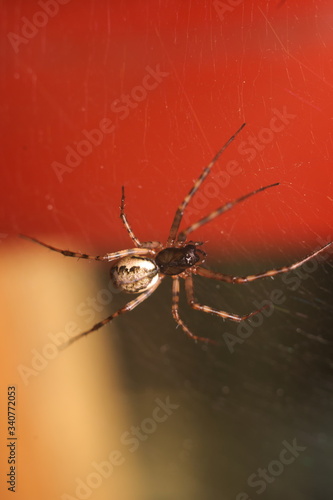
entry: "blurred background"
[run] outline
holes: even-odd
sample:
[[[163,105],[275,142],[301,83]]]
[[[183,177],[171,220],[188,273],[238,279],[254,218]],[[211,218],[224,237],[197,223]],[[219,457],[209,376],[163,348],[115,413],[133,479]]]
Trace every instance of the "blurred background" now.
[[[269,301],[271,308],[243,326],[190,309],[181,295],[181,316],[194,333],[219,341],[217,346],[193,343],[174,323],[171,313],[171,282],[166,278],[156,293],[137,309],[61,352],[57,346],[122,307],[132,296],[117,293],[110,284],[108,264],[67,258],[18,237],[18,233],[28,234],[57,247],[97,255],[134,246],[118,218],[122,184],[126,190],[126,212],[138,239],[166,241],[175,209],[214,154],[244,122],[248,124],[223,155],[188,208],[182,227],[186,227],[222,204],[275,181],[281,184],[252,198],[190,235],[195,240],[205,242],[208,268],[240,277],[294,263],[333,239],[332,114],[332,35],[333,9],[330,0],[277,1],[249,0],[201,1],[15,0],[1,3],[1,130],[2,144],[0,246],[1,318],[0,498],[8,498],[7,387],[16,386],[17,443],[16,448],[16,499],[102,499],[114,497],[120,500],[217,499],[290,498],[300,500],[332,498],[332,250],[290,274],[245,285],[231,285],[196,277],[196,295],[201,303],[242,315]]]

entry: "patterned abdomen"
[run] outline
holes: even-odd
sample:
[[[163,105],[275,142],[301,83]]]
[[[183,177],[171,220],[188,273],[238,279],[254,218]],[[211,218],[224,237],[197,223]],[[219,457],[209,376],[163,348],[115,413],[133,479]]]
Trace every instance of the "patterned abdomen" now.
[[[133,256],[129,256],[121,259],[115,263],[110,272],[112,281],[115,287],[129,293],[138,293],[143,292],[151,288],[158,280],[158,268],[154,261],[145,257]]]

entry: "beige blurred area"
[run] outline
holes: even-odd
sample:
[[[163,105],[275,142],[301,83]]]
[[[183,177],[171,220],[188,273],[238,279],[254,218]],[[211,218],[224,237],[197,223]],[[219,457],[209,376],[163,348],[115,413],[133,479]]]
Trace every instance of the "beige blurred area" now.
[[[77,315],[77,306],[89,297],[95,297],[100,288],[95,277],[100,271],[101,264],[64,257],[25,240],[9,238],[1,243],[0,273],[1,307],[1,458],[1,498],[34,499],[67,499],[80,498],[130,500],[145,497],[139,452],[131,453],[120,441],[121,435],[135,423],[131,415],[129,397],[123,393],[116,352],[109,341],[106,349],[105,338],[111,332],[117,333],[116,321],[108,331],[96,333],[73,344],[61,353],[52,344],[50,334],[57,334],[74,325],[81,331],[93,326]],[[7,386],[16,386],[16,445],[16,495],[6,490],[3,479],[8,470],[6,445],[7,429],[6,418]],[[111,475],[99,480],[93,462],[99,463],[111,460],[115,462]],[[90,480],[100,484],[89,491],[83,487],[79,491],[81,496],[77,495],[78,478],[84,482],[93,473]],[[112,312],[112,304],[100,313],[96,313],[96,322]],[[157,433],[152,439],[166,439]],[[153,395],[147,407],[151,405],[157,395]],[[71,242],[73,251],[79,245]]]

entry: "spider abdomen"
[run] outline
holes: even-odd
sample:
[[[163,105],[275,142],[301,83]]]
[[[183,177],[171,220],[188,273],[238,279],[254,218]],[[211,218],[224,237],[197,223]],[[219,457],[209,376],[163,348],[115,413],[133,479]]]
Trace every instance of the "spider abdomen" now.
[[[158,268],[153,260],[145,257],[133,256],[128,256],[117,261],[110,271],[112,281],[115,287],[123,290],[129,293],[138,293],[146,291],[154,285],[159,278],[158,273]]]

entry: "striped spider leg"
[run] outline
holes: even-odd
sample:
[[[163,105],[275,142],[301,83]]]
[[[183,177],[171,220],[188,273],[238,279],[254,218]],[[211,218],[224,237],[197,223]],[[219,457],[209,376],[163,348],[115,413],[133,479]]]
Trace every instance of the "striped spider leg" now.
[[[187,195],[185,197],[177,209],[171,226],[169,236],[167,242],[167,246],[173,246],[175,242],[184,211],[191,199],[198,190],[205,179],[209,174],[212,168],[216,162],[225,150],[241,131],[245,127],[246,123],[243,123],[233,136],[225,143],[223,147],[219,150],[210,163],[202,172]]]
[[[232,208],[237,204],[256,194],[257,194],[265,190],[279,185],[280,183],[278,182],[276,183],[259,188],[230,202],[226,203],[198,221],[179,233],[177,239],[178,242],[184,242],[188,234],[193,231],[204,225]]]
[[[182,276],[185,281],[185,287],[188,303],[193,309],[202,311],[208,313],[217,315],[217,316],[239,322],[245,320],[258,313],[260,311],[255,311],[245,315],[241,316],[229,313],[204,305],[200,305],[194,298],[194,292],[193,279],[190,273],[185,277]],[[207,337],[195,336],[180,317],[179,312],[180,277],[176,276],[173,277],[172,290],[172,313],[173,317],[177,323],[190,338],[195,341],[199,341],[216,345],[217,342]]]
[[[127,217],[125,211],[125,189],[123,185],[122,188],[122,192],[120,210],[120,217],[130,237],[136,246],[139,247],[142,245],[135,235],[127,219]]]
[[[289,266],[285,266],[281,268],[254,275],[250,275],[245,277],[237,277],[214,272],[199,266],[192,269],[190,273],[212,279],[223,281],[229,283],[246,283],[254,281],[261,278],[270,277],[291,271],[301,266],[306,262],[312,259],[330,247],[333,243],[331,241],[318,250],[312,253],[305,258]],[[207,313],[209,313],[238,322],[245,320],[260,312],[263,308],[252,312],[246,315],[242,316],[227,313],[223,311],[214,309],[206,305],[202,305],[197,302],[194,297],[194,286],[192,276],[188,275],[185,279],[185,286],[188,304],[194,309]],[[172,311],[175,320],[183,329],[186,334],[195,340],[216,344],[216,342],[208,338],[198,337],[193,334],[179,317],[178,309],[179,295],[179,282],[177,286],[174,280],[173,295],[173,302]]]
[[[330,247],[333,243],[332,241],[318,250],[312,253],[305,258],[289,266],[285,266],[281,268],[254,275],[250,275],[246,277],[237,277],[213,272],[199,266],[193,269],[191,273],[197,275],[222,281],[229,283],[246,283],[267,277],[271,277],[296,269]],[[190,275],[185,278],[185,286],[188,304],[194,309],[209,313],[238,322],[245,320],[260,312],[263,308],[252,312],[246,315],[241,316],[214,309],[208,306],[199,304],[194,297],[194,288],[192,275]],[[188,328],[179,322],[186,333],[198,340],[211,341],[207,339],[195,337],[188,331]]]
[[[125,193],[124,186],[122,186],[122,192],[120,210],[120,217],[130,237],[137,247],[135,248],[127,249],[116,252],[106,254],[102,256],[93,256],[83,253],[60,249],[51,245],[45,243],[33,237],[21,234],[19,236],[43,246],[53,251],[60,253],[65,256],[74,257],[80,259],[94,260],[98,261],[109,262],[131,255],[145,255],[156,256],[156,248],[162,248],[161,242],[152,241],[141,243],[139,241],[135,235],[127,219],[125,212]]]
[[[186,335],[195,341],[199,341],[209,343],[216,345],[217,344],[214,340],[204,337],[194,335],[180,317],[179,312],[179,306],[180,284],[180,279],[178,276],[174,276],[172,282],[172,313],[173,317],[178,325],[182,328]]]
[[[144,301],[151,295],[153,294],[160,284],[163,278],[164,277],[159,277],[156,283],[150,288],[129,302],[123,307],[118,310],[103,320],[97,323],[91,328],[86,331],[81,333],[75,337],[71,339],[65,344],[64,343],[63,348],[67,347],[81,338],[99,329],[110,322],[115,318],[120,315],[127,312],[131,311],[140,304]]]
[[[163,245],[159,242],[155,241],[149,241],[141,243],[135,235],[127,219],[127,217],[125,211],[125,189],[123,185],[122,187],[122,191],[120,211],[120,217],[130,237],[137,247],[142,247],[148,249],[158,249],[156,248],[162,249]]]
[[[51,245],[45,243],[33,237],[28,236],[23,234],[18,235],[25,239],[29,240],[47,248],[53,251],[60,253],[65,256],[74,257],[78,259],[82,259],[93,260],[97,261],[110,262],[127,256],[134,255],[145,255],[149,254],[153,256],[155,253],[153,249],[149,248],[135,248],[118,251],[119,252],[108,253],[102,256],[93,256],[83,253],[60,249]]]
[[[222,273],[217,273],[201,267],[197,267],[193,270],[193,274],[199,275],[205,277],[230,283],[242,283],[240,284],[251,282],[261,278],[270,277],[274,277],[275,275],[285,273],[296,269],[301,266],[306,262],[312,259],[330,247],[333,243],[332,241],[322,247],[316,251],[312,253],[305,258],[291,265],[276,269],[271,270],[261,273],[244,277],[238,277],[234,276],[226,275]]]

